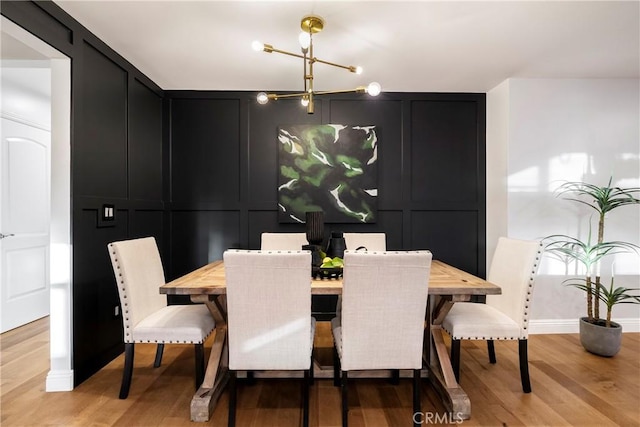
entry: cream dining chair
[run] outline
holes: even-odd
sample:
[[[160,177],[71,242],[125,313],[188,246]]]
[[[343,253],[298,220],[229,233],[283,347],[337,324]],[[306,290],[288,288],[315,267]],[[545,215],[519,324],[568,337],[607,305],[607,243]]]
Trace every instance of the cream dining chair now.
[[[357,252],[346,250],[344,260],[342,315],[331,321],[335,347],[334,378],[340,377],[341,390],[342,426],[348,426],[348,372],[366,370],[408,369],[413,370],[413,413],[420,412],[420,373],[422,366],[424,327],[432,253],[427,251],[387,252]]]
[[[111,260],[121,304],[125,347],[125,362],[119,398],[126,399],[129,393],[134,365],[134,348],[136,343],[153,343],[157,345],[154,367],[160,367],[165,344],[193,344],[195,349],[196,390],[204,378],[204,342],[216,326],[212,316],[204,305],[167,305],[165,296],[160,294],[159,287],[165,284],[164,272],[155,239],[151,237],[108,243],[108,250]]]
[[[230,381],[229,386],[229,426],[235,426],[236,398],[236,371],[283,370],[303,371],[303,426],[309,426],[309,389],[315,327],[315,320],[311,315],[311,253],[307,251],[269,251],[227,250],[224,254],[224,259],[227,293],[228,332]]]
[[[457,380],[459,381],[460,359],[460,340],[486,340],[490,363],[496,363],[494,344],[494,340],[518,340],[520,373],[523,393],[531,392],[528,364],[528,328],[535,277],[541,260],[542,250],[541,242],[500,237],[489,270],[487,280],[501,287],[502,295],[487,295],[486,304],[467,302],[456,302],[443,320],[442,327],[451,337],[451,363]]]
[[[308,245],[306,233],[272,233],[266,232],[261,234],[261,250],[301,250],[303,245]]]
[[[349,250],[355,250],[362,247],[369,251],[386,251],[386,233],[349,233],[345,232],[343,235],[345,239],[346,248]]]
[[[382,252],[386,251],[386,233],[344,233],[343,236],[345,239],[346,248],[353,251],[358,250],[375,251]],[[341,314],[342,298],[340,294],[337,299],[336,308],[336,317],[340,318]],[[399,376],[399,372],[395,369],[392,373],[392,379],[394,383],[397,383]]]

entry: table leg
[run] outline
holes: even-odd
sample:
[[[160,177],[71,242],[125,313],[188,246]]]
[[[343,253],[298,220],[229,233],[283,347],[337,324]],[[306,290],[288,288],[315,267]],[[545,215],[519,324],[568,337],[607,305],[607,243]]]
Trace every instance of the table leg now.
[[[429,378],[435,389],[441,397],[453,420],[460,420],[469,419],[471,410],[470,401],[467,395],[456,380],[442,333],[442,321],[455,302],[460,301],[468,301],[471,296],[444,296],[430,295],[427,319],[427,328],[425,335],[425,357],[429,374]]]
[[[224,296],[212,296],[212,300],[206,295],[192,297],[193,302],[202,302],[206,304],[216,322],[215,335],[205,373],[203,382],[192,399],[190,407],[191,417],[191,421],[202,422],[208,421],[229,379],[228,364],[228,356],[226,310]]]

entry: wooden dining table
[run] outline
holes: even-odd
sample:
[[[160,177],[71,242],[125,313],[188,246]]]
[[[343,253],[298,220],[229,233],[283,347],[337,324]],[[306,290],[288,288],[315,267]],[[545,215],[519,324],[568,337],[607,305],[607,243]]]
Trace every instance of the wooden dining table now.
[[[429,299],[425,321],[424,360],[423,376],[428,377],[450,414],[457,419],[468,419],[471,414],[471,405],[467,395],[457,382],[452,368],[442,332],[442,321],[454,303],[468,301],[475,295],[500,294],[502,289],[498,286],[440,261],[432,260],[429,283]],[[216,323],[216,330],[203,382],[191,400],[191,421],[207,422],[229,378],[228,361],[226,309],[226,288],[225,273],[223,261],[214,261],[160,287],[160,293],[171,295],[189,295],[193,302],[206,304]],[[343,282],[341,278],[326,279],[310,278],[311,295],[341,295]],[[322,372],[314,372],[315,378],[323,378]],[[326,378],[333,374],[326,370]]]

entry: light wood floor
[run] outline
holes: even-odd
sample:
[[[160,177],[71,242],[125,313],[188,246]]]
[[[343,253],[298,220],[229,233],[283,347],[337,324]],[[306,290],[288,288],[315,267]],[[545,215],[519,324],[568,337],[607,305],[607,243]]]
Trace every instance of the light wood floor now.
[[[534,335],[529,338],[530,365],[533,393],[524,395],[520,386],[516,342],[496,342],[497,365],[489,365],[484,342],[462,342],[461,386],[469,393],[472,404],[472,419],[463,422],[462,426],[611,426],[640,426],[640,334],[624,334],[622,351],[613,358],[602,358],[584,352],[576,335]],[[48,319],[46,318],[1,335],[1,420],[1,426],[199,426],[189,420],[189,405],[193,392],[193,354],[191,346],[166,346],[163,366],[157,369],[152,368],[155,346],[138,344],[132,387],[128,400],[118,400],[123,360],[122,355],[71,392],[45,393],[45,380],[49,367]],[[410,426],[412,417],[410,380],[402,379],[397,387],[384,380],[356,380],[350,394],[350,426],[358,427]],[[253,385],[239,384],[238,426],[297,426],[301,417],[299,385],[295,380],[259,380]],[[338,426],[340,422],[340,404],[339,391],[330,380],[316,380],[311,393],[311,426]],[[431,422],[424,425],[455,425],[455,419],[444,419],[444,410],[426,379],[422,388],[422,408]],[[225,391],[210,422],[202,425],[226,426],[228,397]],[[326,323],[320,322],[316,342],[320,355],[329,354],[330,332]]]

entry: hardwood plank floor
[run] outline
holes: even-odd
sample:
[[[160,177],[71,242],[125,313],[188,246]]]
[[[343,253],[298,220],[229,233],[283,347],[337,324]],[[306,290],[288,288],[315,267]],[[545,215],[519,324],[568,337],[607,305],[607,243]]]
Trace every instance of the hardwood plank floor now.
[[[532,335],[529,339],[530,371],[533,393],[522,394],[519,376],[517,342],[496,342],[497,365],[489,365],[485,342],[462,342],[461,384],[471,398],[472,418],[463,422],[463,426],[640,426],[640,333],[625,333],[621,352],[613,358],[603,358],[589,354],[581,348],[577,334],[557,335]],[[166,346],[163,365],[156,369],[152,368],[155,349],[153,345],[137,345],[133,382],[128,400],[118,400],[123,362],[122,355],[71,392],[49,393],[44,392],[49,353],[48,317],[0,335],[1,426],[199,426],[189,420],[189,406],[193,391],[193,351],[191,346]],[[301,419],[300,382],[292,379],[265,380],[258,378],[253,386],[239,382],[237,425],[242,427],[261,426],[298,426]],[[351,427],[410,426],[412,421],[411,380],[402,378],[398,387],[383,379],[359,379],[351,383],[349,399]],[[330,380],[316,380],[311,391],[310,426],[340,426],[340,393]],[[422,387],[422,409],[425,414],[425,425],[452,425],[458,420],[444,416],[444,408],[426,379]],[[321,358],[330,357],[330,331],[327,322],[319,322],[316,342]],[[204,425],[224,426],[227,422],[228,395],[225,391],[209,423]]]

